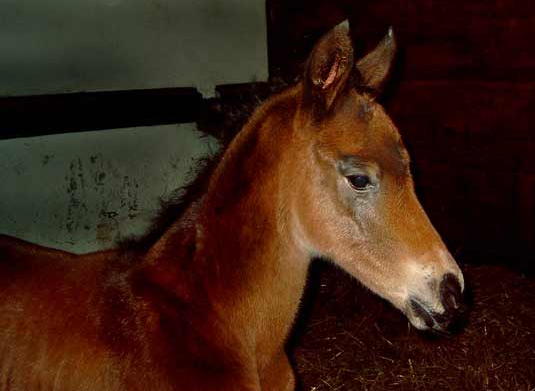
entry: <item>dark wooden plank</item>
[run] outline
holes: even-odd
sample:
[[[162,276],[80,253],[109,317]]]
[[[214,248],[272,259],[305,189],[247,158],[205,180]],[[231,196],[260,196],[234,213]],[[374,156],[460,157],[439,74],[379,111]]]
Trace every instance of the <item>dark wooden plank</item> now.
[[[480,151],[490,159],[492,153],[503,158],[507,155],[512,156],[514,161],[520,156],[528,161],[521,163],[504,162],[506,169],[534,170],[535,164],[535,157],[532,153],[535,139],[532,125],[535,121],[535,83],[460,81],[430,81],[426,82],[405,82],[400,84],[387,101],[387,109],[394,119],[409,145],[423,149],[435,150],[438,156],[450,153],[457,147],[467,151]],[[474,160],[477,155],[473,154]]]
[[[350,18],[359,53],[365,53],[381,38],[389,25],[393,26],[400,43],[403,80],[425,80],[446,78],[464,80],[470,79],[519,80],[535,80],[535,47],[529,44],[529,39],[535,32],[534,22],[535,3],[527,0],[491,2],[485,1],[449,1],[411,0],[394,1],[383,0],[371,1],[336,0],[295,0],[291,2],[279,0],[268,0],[268,33],[270,68],[271,76],[290,80],[300,74],[302,66],[315,40],[336,23],[345,18]]]
[[[453,251],[463,253],[491,253],[505,255],[514,257],[523,253],[533,254],[535,250],[535,237],[533,223],[535,216],[535,176],[531,174],[517,174],[502,172],[494,172],[491,168],[487,171],[476,169],[461,169],[452,164],[434,164],[421,164],[415,168],[416,188],[425,209],[433,223]]]
[[[456,133],[465,133],[468,141],[478,137],[494,137],[510,140],[525,140],[533,137],[532,125],[535,120],[535,112],[532,108],[535,104],[535,83],[480,81],[463,81],[438,80],[434,81],[412,81],[399,83],[387,101],[387,108],[407,134],[415,133],[424,140],[436,143],[436,136],[448,129]]]
[[[13,97],[0,97],[0,139],[37,136],[41,135],[127,127],[193,122],[198,119],[202,102],[202,96],[195,88],[166,88],[159,89],[78,93]]]

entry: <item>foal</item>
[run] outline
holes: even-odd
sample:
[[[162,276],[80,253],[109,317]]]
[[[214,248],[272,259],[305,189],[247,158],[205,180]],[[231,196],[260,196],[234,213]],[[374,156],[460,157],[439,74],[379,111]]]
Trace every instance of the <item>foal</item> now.
[[[339,25],[322,38],[313,50],[302,81],[261,106],[229,146],[209,178],[204,193],[184,211],[151,246],[142,251],[110,250],[80,256],[31,244],[5,236],[0,237],[0,390],[216,390],[223,391],[294,390],[294,375],[282,347],[296,315],[306,279],[309,260],[316,255],[330,259],[402,311],[416,328],[446,331],[459,310],[464,277],[416,199],[409,169],[409,158],[397,130],[374,97],[388,73],[396,47],[391,31],[375,50],[356,62],[346,24]]]

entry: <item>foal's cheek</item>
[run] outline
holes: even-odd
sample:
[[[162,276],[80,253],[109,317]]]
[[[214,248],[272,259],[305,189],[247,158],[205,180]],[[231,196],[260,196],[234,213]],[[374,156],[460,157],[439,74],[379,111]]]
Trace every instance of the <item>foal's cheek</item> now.
[[[337,199],[341,206],[356,223],[359,220],[367,218],[367,215],[370,215],[371,203],[366,194],[359,194],[349,186],[345,178],[343,178],[337,182]]]

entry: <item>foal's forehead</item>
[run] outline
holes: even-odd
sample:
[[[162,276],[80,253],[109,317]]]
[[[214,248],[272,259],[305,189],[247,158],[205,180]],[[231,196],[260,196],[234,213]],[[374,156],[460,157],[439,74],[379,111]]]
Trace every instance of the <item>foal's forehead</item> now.
[[[353,121],[353,130],[357,132],[365,132],[370,139],[388,137],[398,141],[401,139],[395,126],[381,105],[368,96],[355,93],[352,93],[346,101],[344,109],[344,114]]]
[[[401,144],[401,139],[397,129],[380,104],[379,104],[369,97],[353,92],[346,97],[339,105],[333,118],[326,124],[324,137],[333,138],[338,139],[339,143],[347,144],[348,147],[368,149],[373,146],[380,147],[386,144]]]
[[[382,107],[368,96],[352,92],[340,104],[333,119],[326,127],[323,138],[330,140],[325,144],[334,148],[333,152],[340,156],[354,156],[377,164],[396,173],[403,173],[408,170],[409,158],[397,129]]]

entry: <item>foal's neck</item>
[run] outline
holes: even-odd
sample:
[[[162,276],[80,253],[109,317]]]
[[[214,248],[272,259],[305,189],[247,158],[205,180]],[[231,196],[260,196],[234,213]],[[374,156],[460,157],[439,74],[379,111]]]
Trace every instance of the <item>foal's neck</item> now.
[[[263,266],[273,274],[275,267],[290,267],[291,263],[280,265],[288,257],[299,257],[297,249],[290,239],[288,219],[287,181],[290,176],[288,161],[293,157],[293,145],[292,122],[296,107],[296,95],[300,92],[291,90],[272,99],[259,108],[226,150],[210,181],[199,216],[198,225],[201,230],[199,239],[208,245],[199,245],[199,254],[216,264],[219,272],[225,279],[218,280],[226,285],[230,281],[235,281],[232,288],[235,292],[239,284],[256,283],[266,275],[261,272]]]
[[[308,257],[292,240],[290,230],[287,190],[291,174],[289,162],[292,155],[292,123],[296,108],[296,95],[298,91],[292,90],[274,98],[259,109],[226,150],[209,182],[208,191],[201,200],[187,211],[183,218],[171,227],[149,253],[153,263],[165,268],[169,275],[178,275],[167,282],[183,287],[189,297],[194,284],[209,296],[205,300],[217,300],[217,307],[225,309],[225,317],[235,317],[234,322],[246,322],[257,329],[277,327],[282,333],[286,333],[293,319],[305,284]],[[191,281],[191,286],[184,286],[185,281]]]

